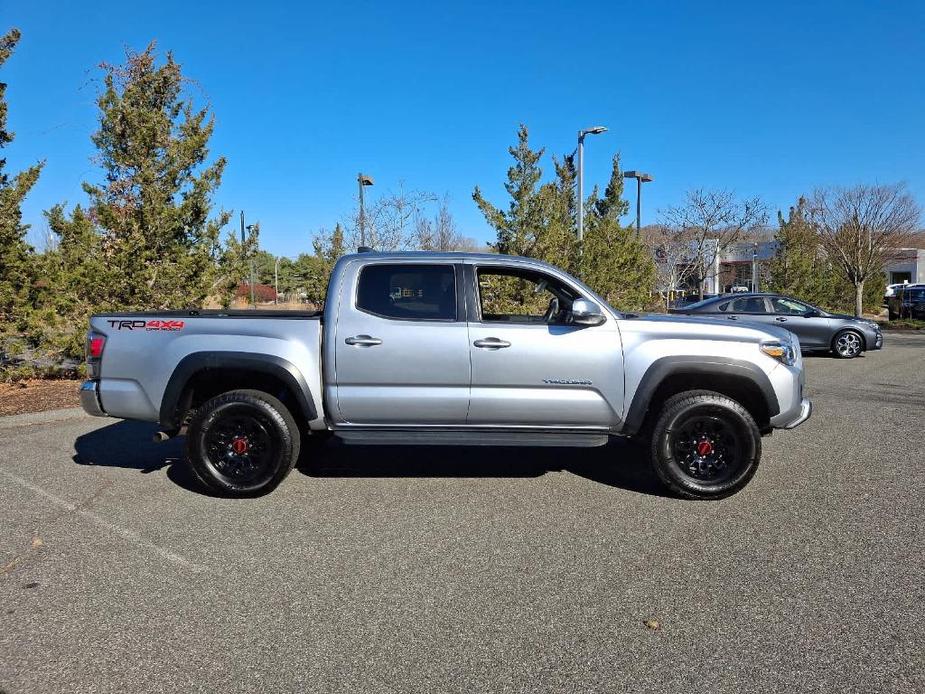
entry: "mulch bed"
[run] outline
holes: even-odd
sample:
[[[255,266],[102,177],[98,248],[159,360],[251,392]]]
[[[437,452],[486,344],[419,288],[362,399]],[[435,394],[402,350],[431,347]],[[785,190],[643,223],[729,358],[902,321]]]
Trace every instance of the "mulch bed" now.
[[[62,408],[80,407],[78,391],[81,381],[68,379],[52,380],[35,379],[22,381],[10,384],[0,383],[0,416],[37,412]]]

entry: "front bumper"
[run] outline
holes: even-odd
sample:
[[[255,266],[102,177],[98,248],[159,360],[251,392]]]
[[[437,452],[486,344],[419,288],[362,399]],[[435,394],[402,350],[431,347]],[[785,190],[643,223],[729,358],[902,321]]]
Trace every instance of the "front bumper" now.
[[[785,429],[793,429],[808,420],[812,413],[812,404],[810,399],[804,397],[801,401],[797,417],[788,423],[781,424],[781,427]]]
[[[86,413],[95,416],[108,416],[106,412],[102,409],[99,393],[99,382],[95,380],[90,380],[83,382],[80,388],[80,402],[81,406]]]

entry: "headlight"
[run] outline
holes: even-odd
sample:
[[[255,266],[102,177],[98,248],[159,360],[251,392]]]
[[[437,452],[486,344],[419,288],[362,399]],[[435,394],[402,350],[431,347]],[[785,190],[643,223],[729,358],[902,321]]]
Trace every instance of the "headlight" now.
[[[793,365],[796,361],[796,352],[794,348],[791,344],[777,341],[762,342],[760,346],[761,351],[770,356],[787,365]]]

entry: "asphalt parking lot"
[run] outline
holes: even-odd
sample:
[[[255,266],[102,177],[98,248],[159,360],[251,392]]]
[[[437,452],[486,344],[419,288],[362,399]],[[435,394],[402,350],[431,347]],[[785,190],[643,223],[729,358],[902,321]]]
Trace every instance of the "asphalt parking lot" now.
[[[806,360],[814,415],[803,427],[766,438],[762,467],[749,487],[730,499],[708,504],[665,497],[635,447],[620,443],[591,450],[380,448],[330,446],[266,498],[232,501],[202,495],[184,468],[180,443],[150,444],[153,425],[90,418],[71,412],[0,421],[0,687],[3,692],[176,692],[180,691],[455,692],[531,691],[894,692],[925,690],[925,560],[925,335],[887,335],[886,350],[849,362],[818,356]]]

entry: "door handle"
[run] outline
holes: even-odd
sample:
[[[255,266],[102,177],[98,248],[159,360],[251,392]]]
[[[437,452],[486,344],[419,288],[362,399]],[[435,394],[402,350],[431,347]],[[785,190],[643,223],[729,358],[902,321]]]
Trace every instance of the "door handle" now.
[[[473,342],[474,346],[480,348],[493,349],[506,348],[511,346],[510,342],[499,339],[499,338],[490,337],[485,339],[480,339]]]
[[[345,343],[349,345],[353,345],[367,347],[382,345],[382,339],[372,337],[364,334],[346,338]]]
[[[779,322],[787,322],[787,318],[785,317],[777,317],[775,320]]]
[[[739,319],[738,316],[727,316],[727,319],[730,320],[737,320]]]

